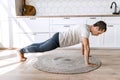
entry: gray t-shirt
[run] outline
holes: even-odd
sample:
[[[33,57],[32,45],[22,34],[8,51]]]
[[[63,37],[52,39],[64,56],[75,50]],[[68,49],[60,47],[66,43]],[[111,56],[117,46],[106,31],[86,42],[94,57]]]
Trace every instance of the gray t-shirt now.
[[[59,41],[60,47],[65,47],[74,45],[80,43],[82,41],[82,37],[89,38],[90,32],[90,27],[89,26],[85,24],[86,25],[78,26],[80,27],[71,28],[67,31],[63,32],[60,32],[59,35]]]

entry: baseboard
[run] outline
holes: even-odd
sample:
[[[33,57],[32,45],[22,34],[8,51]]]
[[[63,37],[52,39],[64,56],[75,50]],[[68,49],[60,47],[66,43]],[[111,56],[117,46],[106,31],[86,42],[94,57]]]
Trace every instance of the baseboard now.
[[[16,50],[18,48],[0,48],[0,50]]]

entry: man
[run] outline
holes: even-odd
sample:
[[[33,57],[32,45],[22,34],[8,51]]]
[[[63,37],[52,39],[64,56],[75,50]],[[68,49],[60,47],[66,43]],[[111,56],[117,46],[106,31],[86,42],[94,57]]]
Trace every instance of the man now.
[[[95,36],[99,36],[98,35],[103,33],[105,32],[107,28],[105,27],[107,26],[105,22],[103,21],[100,21],[96,22],[96,23],[92,25],[88,25],[86,24],[82,26],[76,27],[78,28],[69,29],[68,31],[64,32],[58,32],[55,34],[54,34],[52,38],[48,39],[48,40],[41,43],[34,43],[28,46],[23,48],[18,51],[19,52],[20,60],[23,61],[24,61],[28,58],[24,57],[24,53],[37,52],[42,52],[49,51],[55,49],[59,47],[64,47],[71,46],[77,44],[82,43],[82,53],[84,57],[85,63],[88,66],[95,66],[95,64],[89,63],[90,48],[89,43],[89,37],[90,33]]]

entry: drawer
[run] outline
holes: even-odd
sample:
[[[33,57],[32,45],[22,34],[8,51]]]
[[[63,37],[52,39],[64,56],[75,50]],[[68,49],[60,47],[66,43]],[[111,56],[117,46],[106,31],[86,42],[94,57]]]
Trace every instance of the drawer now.
[[[108,24],[112,24],[112,25],[116,24],[120,24],[119,21],[120,23],[120,17],[104,17],[103,20]]]
[[[21,48],[29,45],[33,43],[34,41],[34,35],[30,34],[25,34],[27,33],[23,34],[25,33],[21,33],[19,34],[18,35],[19,40],[16,45],[16,46]]]
[[[87,24],[92,25],[98,21],[102,20],[102,18],[100,17],[90,17],[86,20]]]
[[[47,40],[48,38],[49,40],[49,33],[20,33],[19,35],[18,33],[19,39],[18,43],[20,44],[17,44],[21,47],[27,46],[33,43],[39,43]]]
[[[25,18],[21,19],[18,19],[18,23],[19,27],[22,31],[29,32],[49,32],[49,19],[44,18],[46,19],[42,18],[38,19],[36,18]]]
[[[73,24],[69,25],[71,24],[67,25],[59,25],[55,24],[57,25],[53,24],[55,25],[50,25],[50,32],[61,32],[66,31],[71,28],[79,26],[80,25]]]
[[[34,42],[37,43],[43,42],[49,39],[50,37],[49,33],[45,33],[41,34],[37,33],[39,34],[34,35]]]
[[[65,17],[63,18],[50,18],[50,24],[78,24],[85,23],[85,20],[87,19],[83,18],[78,18],[80,17],[76,18]]]

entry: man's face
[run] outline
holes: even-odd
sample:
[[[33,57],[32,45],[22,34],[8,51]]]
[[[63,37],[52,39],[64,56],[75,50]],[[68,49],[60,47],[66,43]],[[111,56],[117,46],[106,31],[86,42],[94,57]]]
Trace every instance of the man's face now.
[[[99,30],[99,27],[93,27],[93,29],[91,33],[92,35],[97,36],[105,32],[105,30]]]

